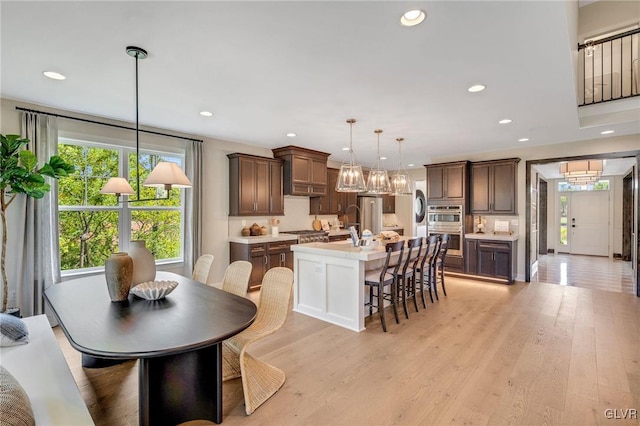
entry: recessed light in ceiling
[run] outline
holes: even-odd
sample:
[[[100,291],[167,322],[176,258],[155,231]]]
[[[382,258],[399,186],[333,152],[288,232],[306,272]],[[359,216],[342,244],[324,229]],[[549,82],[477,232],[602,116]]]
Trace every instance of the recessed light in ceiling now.
[[[351,149],[348,147],[344,147],[343,146],[342,151],[348,151]]]
[[[46,77],[57,80],[65,80],[66,78],[67,77],[59,73],[51,71],[46,71],[42,73],[46,76]]]
[[[414,167],[415,166],[412,162],[411,164],[406,165],[409,167]]]
[[[296,133],[290,132],[286,134],[286,136],[292,138],[297,136]]]
[[[213,113],[208,111],[202,111],[201,110],[200,115],[207,117],[209,117],[213,116]]]
[[[512,122],[512,120],[510,119],[503,119],[499,121],[499,124],[508,124]]]
[[[525,142],[529,141],[529,138],[522,138],[518,139],[518,142]]]
[[[483,91],[486,87],[485,85],[480,84],[477,84],[470,86],[467,90],[472,93]]]
[[[384,156],[382,156],[381,155],[380,160],[385,160],[388,158]]]
[[[400,20],[401,24],[408,27],[415,26],[423,22],[426,17],[426,15],[424,11],[417,9],[411,10],[403,14]]]
[[[604,130],[606,131],[602,131],[601,134],[604,135],[611,134],[615,132],[614,130]]]

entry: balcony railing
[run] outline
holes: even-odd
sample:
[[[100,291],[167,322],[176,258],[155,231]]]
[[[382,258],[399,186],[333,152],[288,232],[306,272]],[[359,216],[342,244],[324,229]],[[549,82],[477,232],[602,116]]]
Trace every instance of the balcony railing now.
[[[578,69],[579,75],[578,102],[579,106],[590,105],[638,96],[640,94],[639,79],[640,29],[636,29],[601,39],[587,42],[578,45]]]

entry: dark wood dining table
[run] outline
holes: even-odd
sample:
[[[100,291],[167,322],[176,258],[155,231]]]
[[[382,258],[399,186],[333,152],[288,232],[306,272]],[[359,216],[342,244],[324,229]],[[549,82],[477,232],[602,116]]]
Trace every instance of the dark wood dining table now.
[[[71,280],[52,286],[45,291],[45,296],[70,344],[83,355],[83,364],[91,365],[92,360],[139,360],[139,425],[174,425],[199,418],[222,423],[222,342],[246,328],[254,321],[257,311],[255,304],[247,299],[169,272],[157,272],[156,280],[176,281],[180,284],[165,299],[150,301],[130,294],[126,301],[111,303],[104,274]]]

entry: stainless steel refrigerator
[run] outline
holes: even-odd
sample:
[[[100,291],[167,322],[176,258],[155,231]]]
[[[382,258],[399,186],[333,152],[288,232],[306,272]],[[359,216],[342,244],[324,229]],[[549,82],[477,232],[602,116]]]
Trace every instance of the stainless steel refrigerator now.
[[[383,206],[383,202],[382,198],[365,196],[359,197],[360,217],[360,233],[364,230],[368,229],[375,235],[379,234],[382,230]]]

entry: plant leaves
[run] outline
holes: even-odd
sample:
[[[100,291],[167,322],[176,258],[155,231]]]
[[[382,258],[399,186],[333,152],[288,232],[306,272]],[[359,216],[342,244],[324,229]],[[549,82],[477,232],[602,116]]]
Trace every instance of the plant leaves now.
[[[31,172],[35,167],[36,166],[38,161],[36,157],[31,151],[27,150],[23,150],[19,152],[20,161],[21,165],[26,169]]]

